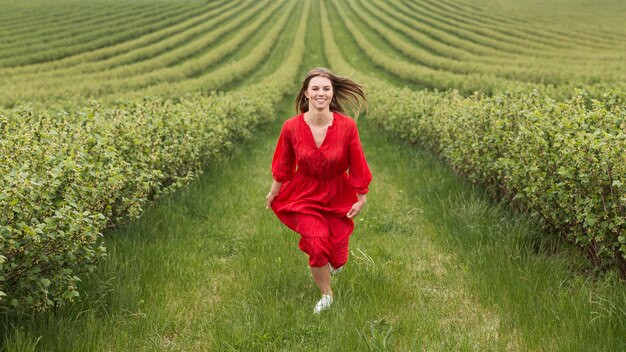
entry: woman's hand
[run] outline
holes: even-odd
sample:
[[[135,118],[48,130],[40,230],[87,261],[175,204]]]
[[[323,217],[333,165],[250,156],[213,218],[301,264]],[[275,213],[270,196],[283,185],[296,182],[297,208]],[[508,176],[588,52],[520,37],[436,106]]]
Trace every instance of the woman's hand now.
[[[266,209],[270,209],[269,208],[274,199],[278,193],[271,190],[267,195],[266,198]]]
[[[366,195],[364,194],[357,194],[358,200],[357,202],[353,204],[352,208],[350,210],[347,214],[347,218],[351,219],[358,215],[364,206],[366,202]]]
[[[282,183],[275,180],[273,182],[270,190],[266,197],[266,209],[269,209],[273,200],[278,194],[280,190]]]

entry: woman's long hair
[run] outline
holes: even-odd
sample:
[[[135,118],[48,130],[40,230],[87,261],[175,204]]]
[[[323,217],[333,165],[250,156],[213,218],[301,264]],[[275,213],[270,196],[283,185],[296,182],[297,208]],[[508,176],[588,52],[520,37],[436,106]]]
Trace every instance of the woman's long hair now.
[[[308,72],[304,80],[302,81],[300,89],[295,99],[295,108],[297,113],[303,113],[308,111],[309,107],[309,103],[304,93],[307,89],[312,78],[319,76],[328,78],[331,82],[334,94],[329,107],[331,111],[347,114],[345,107],[354,112],[355,118],[358,118],[359,113],[365,109],[367,101],[363,90],[364,86],[357,83],[346,77],[338,76],[328,69],[321,67],[316,67]]]

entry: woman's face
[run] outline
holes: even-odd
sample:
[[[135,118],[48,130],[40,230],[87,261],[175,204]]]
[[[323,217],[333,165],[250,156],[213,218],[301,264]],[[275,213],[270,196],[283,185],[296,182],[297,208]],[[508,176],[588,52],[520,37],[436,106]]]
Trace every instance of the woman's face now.
[[[330,79],[320,76],[314,76],[309,82],[308,88],[305,92],[305,96],[308,98],[309,104],[309,110],[313,109],[322,110],[328,109],[334,93]]]

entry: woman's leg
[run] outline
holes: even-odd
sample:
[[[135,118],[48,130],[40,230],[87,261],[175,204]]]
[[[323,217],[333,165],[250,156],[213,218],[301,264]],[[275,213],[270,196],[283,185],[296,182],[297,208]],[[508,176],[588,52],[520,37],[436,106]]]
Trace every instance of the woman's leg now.
[[[322,295],[321,299],[316,304],[314,310],[314,314],[319,314],[320,312],[329,308],[333,301],[333,293],[330,284],[330,268],[328,262],[330,244],[327,237],[318,237],[310,238],[302,237],[299,244],[300,249],[309,255],[309,264],[312,276],[315,283],[320,290]]]
[[[317,286],[320,290],[323,295],[333,295],[333,293],[330,284],[330,278],[331,278],[329,266],[327,265],[320,267],[310,267],[313,278]]]
[[[332,295],[332,290],[330,286],[330,269],[328,263],[330,244],[327,237],[305,237],[303,236],[300,241],[299,245],[300,249],[309,255],[309,264],[312,276],[315,283],[323,295]]]

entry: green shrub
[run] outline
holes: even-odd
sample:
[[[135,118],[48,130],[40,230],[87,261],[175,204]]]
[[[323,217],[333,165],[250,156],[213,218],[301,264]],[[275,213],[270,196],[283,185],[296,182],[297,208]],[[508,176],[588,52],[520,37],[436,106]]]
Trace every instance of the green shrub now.
[[[101,231],[105,228],[137,217],[146,205],[160,195],[180,187],[202,172],[206,162],[231,146],[234,139],[249,136],[251,127],[273,116],[271,102],[260,98],[250,99],[251,94],[231,93],[200,97],[187,97],[176,103],[166,100],[148,100],[118,103],[115,107],[107,108],[95,104],[79,113],[32,114],[28,109],[15,111],[10,119],[4,116],[0,121],[0,224],[0,281],[2,285],[0,297],[7,306],[18,308],[29,307],[42,310],[49,306],[77,296],[76,285],[80,273],[92,271],[96,261],[107,253],[101,243]]]
[[[583,247],[596,265],[617,265],[626,274],[626,116],[625,104],[618,94],[606,94],[602,100],[591,99],[583,92],[579,92],[570,99],[559,102],[535,92],[513,92],[499,93],[492,96],[476,95],[466,98],[455,92],[437,93],[387,87],[370,92],[370,108],[367,116],[401,137],[428,146],[444,158],[454,169],[474,182],[483,183],[497,195],[510,201],[513,205],[526,209],[539,218],[548,231],[558,233]]]

